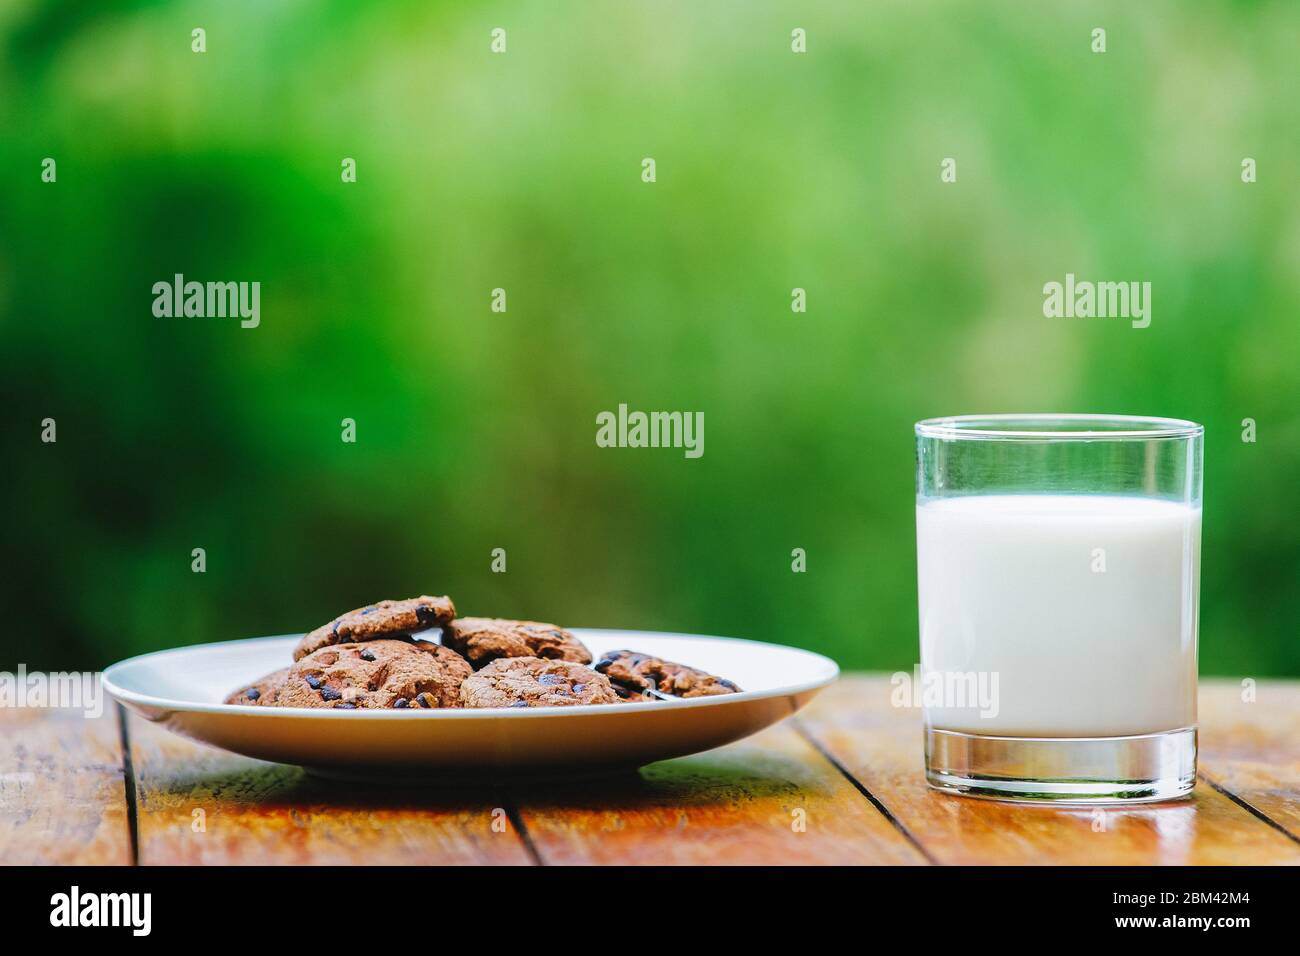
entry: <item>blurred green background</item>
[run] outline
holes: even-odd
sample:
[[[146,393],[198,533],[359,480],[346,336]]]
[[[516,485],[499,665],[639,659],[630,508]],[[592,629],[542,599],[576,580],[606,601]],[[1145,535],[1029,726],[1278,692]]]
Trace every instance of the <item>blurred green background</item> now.
[[[1201,655],[1203,674],[1300,675],[1300,538],[1294,485],[1300,470],[1300,123],[1300,11],[1294,3],[878,3],[520,2],[14,2],[0,4],[0,385],[7,498],[0,667],[94,668],[148,648],[307,629],[356,604],[426,592],[452,594],[462,612],[755,637],[817,648],[852,668],[909,669],[917,658],[912,423],[922,417],[970,412],[1094,411],[1191,417],[1207,425]],[[1041,286],[1065,276],[1153,282],[1153,324],[1043,318]],[[235,320],[154,318],[151,285],[180,271],[190,279],[262,282],[261,327],[243,331]],[[705,454],[595,447],[595,414],[619,406],[705,412]],[[507,54],[488,50],[493,27],[507,29]],[[942,158],[957,159],[958,182],[940,183]],[[791,313],[791,288],[807,289],[808,312]],[[1242,158],[1258,160],[1258,183],[1242,184]],[[507,289],[508,313],[488,309],[494,287]],[[57,444],[40,443],[44,417],[57,419]],[[506,548],[508,572],[491,573],[491,549]],[[357,159],[358,182],[341,183],[342,158]],[[207,53],[191,53],[192,28],[207,29]],[[1090,51],[1095,26],[1108,29],[1106,54]],[[794,27],[807,30],[807,54],[790,52]],[[57,183],[41,182],[42,158],[57,159]],[[190,572],[194,547],[207,549],[207,573]],[[1244,417],[1258,421],[1258,442],[1240,441]],[[642,158],[656,159],[658,182],[641,182]],[[339,440],[344,417],[357,420],[357,443]],[[807,549],[807,573],[791,573],[794,547]]]

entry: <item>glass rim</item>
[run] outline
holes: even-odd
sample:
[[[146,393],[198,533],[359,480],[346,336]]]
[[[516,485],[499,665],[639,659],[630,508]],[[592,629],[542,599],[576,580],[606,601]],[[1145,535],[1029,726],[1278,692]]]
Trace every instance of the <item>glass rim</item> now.
[[[1172,439],[1188,439],[1202,436],[1204,429],[1202,425],[1188,420],[1149,416],[1057,413],[963,415],[926,419],[915,423],[915,434],[920,437],[954,440],[1025,441],[1098,441]]]

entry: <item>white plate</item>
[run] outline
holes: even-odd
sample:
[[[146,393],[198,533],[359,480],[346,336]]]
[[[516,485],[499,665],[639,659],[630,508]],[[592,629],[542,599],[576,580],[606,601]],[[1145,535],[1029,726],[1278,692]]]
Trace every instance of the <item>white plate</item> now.
[[[112,696],[138,714],[184,736],[251,757],[299,765],[326,775],[369,778],[458,774],[467,776],[605,772],[706,750],[745,737],[793,713],[838,676],[838,665],[824,656],[795,648],[737,639],[615,630],[574,630],[597,657],[609,650],[628,648],[693,666],[733,679],[745,692],[689,700],[530,709],[349,710],[263,707],[220,703],[229,692],[289,663],[297,635],[199,645],[147,654],[117,663],[104,672],[104,686]]]

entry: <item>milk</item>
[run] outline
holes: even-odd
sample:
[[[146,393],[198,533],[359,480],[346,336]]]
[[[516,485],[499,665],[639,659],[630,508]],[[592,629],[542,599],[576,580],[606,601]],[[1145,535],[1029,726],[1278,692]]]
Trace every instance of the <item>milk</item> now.
[[[1196,657],[1199,578],[1200,508],[1137,496],[1045,495],[980,495],[919,500],[917,510],[919,599],[922,672],[995,675],[996,714],[989,716],[953,697],[927,699],[926,720],[932,728],[984,735],[1065,737],[1138,735],[1190,726],[1196,722]]]

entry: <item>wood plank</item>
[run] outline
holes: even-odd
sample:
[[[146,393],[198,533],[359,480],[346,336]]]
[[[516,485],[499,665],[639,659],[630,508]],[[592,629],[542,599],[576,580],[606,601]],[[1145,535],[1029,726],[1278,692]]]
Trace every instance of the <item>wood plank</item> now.
[[[885,676],[849,676],[824,693],[797,719],[800,726],[865,785],[938,862],[953,864],[1115,864],[1300,864],[1300,846],[1209,786],[1199,785],[1189,801],[1104,810],[1099,818],[1092,809],[1012,804],[951,796],[931,790],[924,783],[920,711],[890,706],[890,686]]]
[[[0,708],[0,861],[4,864],[129,865],[132,860],[119,734],[114,704],[108,700],[104,714],[89,718],[80,711],[53,709]]]
[[[551,864],[921,864],[927,860],[843,774],[786,723],[768,729],[750,739],[697,755],[658,763],[617,779],[532,787],[518,795],[520,816],[543,862]]]
[[[139,863],[144,864],[384,864],[407,865],[493,864],[526,865],[533,861],[498,794],[342,783],[313,778],[297,768],[241,757],[185,740],[132,715],[127,723],[138,812]]]
[[[1254,699],[1243,699],[1243,686],[1237,681],[1202,682],[1199,705],[1201,772],[1204,779],[1226,790],[1262,814],[1300,842],[1300,682],[1261,681],[1253,688]]]

